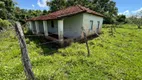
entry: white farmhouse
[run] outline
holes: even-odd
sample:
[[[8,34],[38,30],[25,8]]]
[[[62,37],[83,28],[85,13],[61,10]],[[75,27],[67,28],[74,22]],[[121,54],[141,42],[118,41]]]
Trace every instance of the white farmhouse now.
[[[87,35],[87,36],[94,35],[92,34],[99,33],[101,31],[103,20],[103,15],[101,14],[84,7],[79,5],[75,6],[74,6],[61,10],[51,13],[50,14],[37,17],[29,19],[27,21],[30,25],[29,24],[29,28],[33,33],[34,34],[44,34],[46,38],[47,37],[54,37],[54,39],[59,39],[57,40],[63,41],[65,39],[79,39],[83,38],[83,34],[82,36],[83,31],[82,29],[83,27],[85,31]]]

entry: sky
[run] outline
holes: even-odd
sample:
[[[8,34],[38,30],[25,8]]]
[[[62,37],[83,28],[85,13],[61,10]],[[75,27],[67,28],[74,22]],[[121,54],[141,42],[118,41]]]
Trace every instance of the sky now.
[[[112,0],[116,2],[116,5],[118,9],[119,14],[123,14],[127,16],[129,16],[136,13],[141,11],[142,9],[142,0]]]
[[[49,8],[50,7],[46,6],[46,1],[51,1],[49,0],[13,0],[15,1],[19,4],[16,6],[18,6],[23,9],[28,9],[41,10],[49,10]]]
[[[142,11],[142,0],[112,0],[116,2],[116,6],[118,9],[119,14],[123,14],[127,16],[131,16],[130,15],[140,11],[141,9]],[[46,6],[46,1],[51,1],[49,0],[14,0],[19,4],[17,6],[21,7],[19,8],[30,9],[36,9],[34,10],[38,9],[41,10],[47,9],[45,10],[49,10],[49,8],[50,7]]]

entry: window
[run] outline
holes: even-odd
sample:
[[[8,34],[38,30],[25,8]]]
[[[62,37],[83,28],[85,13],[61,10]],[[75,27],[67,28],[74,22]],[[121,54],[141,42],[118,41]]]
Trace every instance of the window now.
[[[54,28],[54,21],[51,21],[51,27]]]
[[[93,20],[90,20],[90,30],[93,30]]]

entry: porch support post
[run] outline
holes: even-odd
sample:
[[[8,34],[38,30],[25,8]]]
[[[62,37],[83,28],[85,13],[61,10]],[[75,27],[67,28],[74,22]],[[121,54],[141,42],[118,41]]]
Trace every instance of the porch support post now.
[[[35,21],[36,30],[36,34],[40,33],[39,32],[39,22],[37,21]]]
[[[45,36],[48,36],[48,30],[47,21],[43,21],[44,32]]]
[[[36,28],[35,21],[33,21],[32,24],[33,28],[32,26],[32,33],[35,34],[36,34]]]
[[[32,31],[32,25],[33,27],[32,22],[32,21],[29,21],[29,30]]]
[[[64,23],[63,19],[59,20],[58,21],[58,38],[61,44],[62,46],[63,44],[63,21]]]

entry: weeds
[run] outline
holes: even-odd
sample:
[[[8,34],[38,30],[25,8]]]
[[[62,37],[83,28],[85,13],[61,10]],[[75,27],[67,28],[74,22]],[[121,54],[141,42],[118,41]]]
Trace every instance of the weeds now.
[[[73,43],[69,46],[65,48],[55,49],[57,50],[53,49],[48,45],[41,45],[43,46],[36,45],[41,41],[36,40],[32,40],[28,38],[26,40],[30,57],[35,75],[38,80],[69,80],[89,80],[87,79],[94,80],[111,80],[109,79],[115,80],[119,79],[130,80],[138,80],[142,79],[142,74],[141,76],[142,70],[142,53],[142,35],[142,31],[141,29],[137,29],[137,27],[132,25],[122,25],[121,27],[117,28],[116,27],[117,31],[114,35],[113,33],[114,36],[110,36],[108,32],[110,28],[103,28],[103,34],[96,38],[88,41],[89,47],[90,47],[91,55],[90,57],[86,57],[87,53],[85,45],[85,43]],[[15,36],[15,31],[11,30],[4,33],[0,33],[0,80],[4,80],[2,79],[9,80],[13,79],[16,80],[25,80],[25,76],[23,71],[23,67],[21,61],[21,56],[17,38]],[[44,55],[45,53],[47,54],[49,53],[52,52],[52,55]]]

